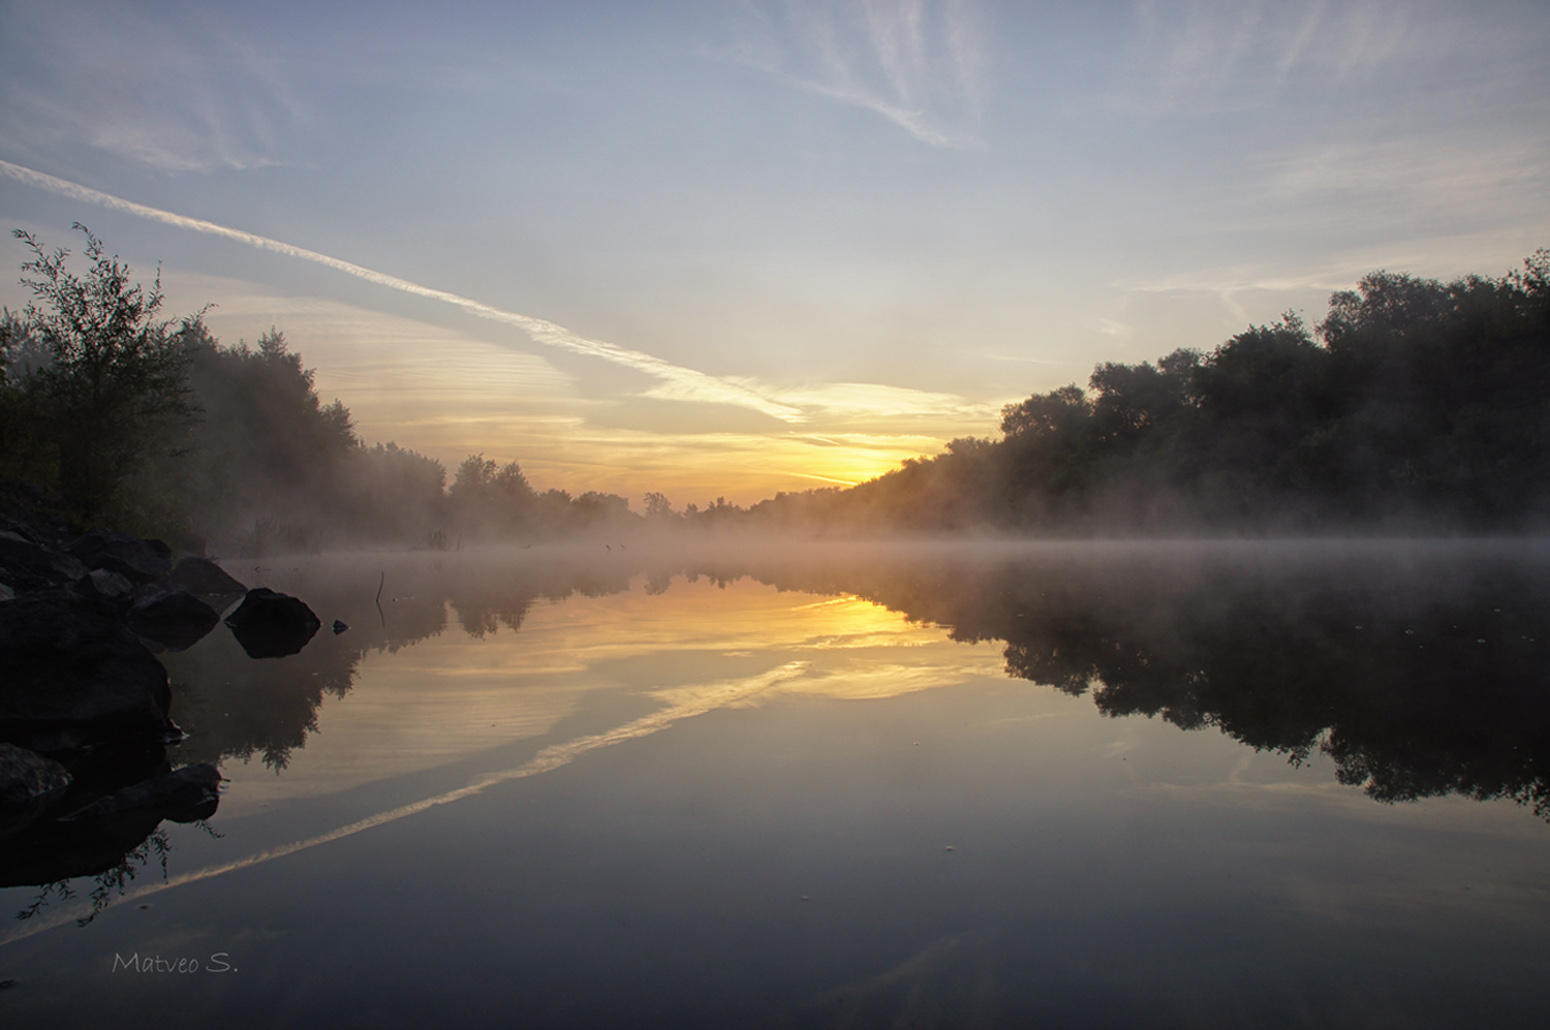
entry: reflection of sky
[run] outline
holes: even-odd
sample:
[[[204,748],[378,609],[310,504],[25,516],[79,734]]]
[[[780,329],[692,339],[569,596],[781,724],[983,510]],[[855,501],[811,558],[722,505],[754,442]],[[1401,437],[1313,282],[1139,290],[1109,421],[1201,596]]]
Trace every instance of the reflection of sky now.
[[[997,1015],[1005,1025],[1255,1025],[1290,1013],[1310,1025],[1423,1025],[1436,1011],[1531,1027],[1550,997],[1539,973],[1550,927],[1544,848],[1550,827],[1515,805],[1448,797],[1391,807],[1337,783],[1324,755],[1297,767],[1210,728],[1188,733],[1159,719],[1101,717],[1090,700],[1003,675],[999,644],[969,646],[861,599],[778,591],[743,578],[722,588],[705,578],[652,596],[643,590],[533,605],[520,627],[470,636],[456,628],[365,659],[348,695],[323,700],[317,727],[281,773],[227,762],[230,783],[209,835],[175,826],[167,880],[148,868],[93,925],[77,932],[64,902],[0,935],[10,1011],[21,1021],[45,1011],[82,1026],[121,1010],[120,1025],[232,1025],[240,1013],[337,1011],[364,1025],[394,1025],[424,1010],[453,1025],[508,1025],[511,1012],[564,1014],[572,1025],[627,1025],[647,1007],[675,1026],[955,1024],[966,1010]],[[242,978],[127,983],[108,968],[113,954],[228,955]],[[5,904],[29,900],[20,888],[0,893]]]
[[[278,798],[341,790],[443,764],[517,740],[545,736],[599,691],[641,696],[674,719],[729,705],[749,706],[781,692],[836,698],[880,698],[1002,674],[1000,649],[952,643],[940,629],[911,623],[902,615],[854,597],[814,601],[810,595],[782,592],[743,580],[723,589],[706,580],[688,584],[680,577],[665,594],[649,596],[638,585],[630,593],[539,604],[529,611],[519,633],[504,629],[475,638],[454,629],[391,652],[368,652],[346,697],[326,700],[318,713],[318,726],[278,778],[255,759],[246,767],[229,760],[224,772],[236,782],[225,803],[229,812]],[[772,670],[800,663],[801,673],[763,683]]]
[[[342,398],[371,442],[392,439],[454,463],[472,450],[525,464],[541,487],[666,492],[679,506],[866,477],[957,436],[994,434],[1000,404],[1087,377],[1098,360],[1147,361],[1182,345],[1204,347],[1296,308],[1317,322],[1329,292],[1378,267],[1432,276],[1502,273],[1545,242],[1550,26],[1538,4],[1500,0],[997,4],[978,0],[750,0],[746,3],[433,5],[15,0],[0,10],[0,160],[177,215],[242,230],[557,326],[630,353],[601,358],[538,340],[518,327],[299,258],[115,210],[0,174],[0,221],[64,246],[79,219],[146,275],[162,261],[172,314],[215,303],[208,321],[228,343],[279,326],[318,372],[324,399]],[[0,268],[14,270],[24,252],[2,238]],[[5,274],[0,299],[15,308],[23,291]]]

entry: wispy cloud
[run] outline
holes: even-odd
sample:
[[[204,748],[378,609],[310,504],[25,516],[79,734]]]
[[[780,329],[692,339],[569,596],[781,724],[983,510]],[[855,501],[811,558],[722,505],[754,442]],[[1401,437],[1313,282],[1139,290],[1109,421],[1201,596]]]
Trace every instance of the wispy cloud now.
[[[1502,201],[1543,197],[1550,182],[1550,139],[1541,138],[1529,141],[1517,140],[1491,147],[1450,145],[1431,139],[1403,139],[1335,143],[1316,148],[1302,148],[1288,155],[1269,155],[1262,161],[1272,195],[1285,198],[1343,196],[1359,202],[1359,210],[1390,216],[1392,212],[1438,207],[1479,216],[1511,217],[1519,205]]]
[[[1256,103],[1300,76],[1322,85],[1346,81],[1403,58],[1417,59],[1436,43],[1436,34],[1421,31],[1427,14],[1418,5],[1387,0],[1369,0],[1333,5],[1324,0],[1143,0],[1137,5],[1124,85],[1126,104],[1153,110]]]
[[[282,139],[290,128],[305,120],[302,106],[272,61],[218,27],[218,20],[192,5],[173,21],[149,18],[127,5],[59,2],[9,6],[0,23],[6,42],[0,52],[0,82],[7,99],[0,117],[0,134],[26,141],[29,148],[81,144],[168,172],[194,172],[261,167],[281,163]]]
[[[978,19],[968,0],[788,0],[754,5],[733,58],[788,85],[876,113],[923,142],[939,147],[976,148],[984,62]]]
[[[957,395],[870,383],[830,383],[805,387],[773,389],[771,394],[782,402],[806,409],[822,411],[831,419],[838,421],[850,418],[868,421],[883,419],[928,419],[934,421],[971,421],[998,417],[999,407],[969,400]]]
[[[791,423],[805,421],[802,409],[775,401],[746,386],[676,365],[645,353],[585,337],[552,322],[509,311],[446,291],[431,288],[333,257],[254,234],[137,203],[0,160],[0,173],[17,181],[62,196],[196,232],[220,237],[271,252],[317,264],[387,288],[451,305],[477,317],[519,328],[535,341],[565,351],[599,359],[652,376],[673,399],[733,405],[749,408]]]

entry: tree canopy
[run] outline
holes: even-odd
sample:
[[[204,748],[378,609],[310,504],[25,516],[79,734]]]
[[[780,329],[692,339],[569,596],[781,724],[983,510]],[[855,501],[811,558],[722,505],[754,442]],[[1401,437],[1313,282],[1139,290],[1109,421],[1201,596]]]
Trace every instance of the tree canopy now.
[[[186,375],[187,357],[174,338],[173,320],[157,319],[163,302],[159,274],[149,290],[134,282],[128,265],[106,254],[102,244],[83,224],[74,224],[86,239],[84,255],[90,264],[83,277],[70,270],[68,249],[47,250],[31,233],[18,229],[13,233],[34,255],[24,264],[21,282],[34,296],[20,316],[6,319],[6,350],[26,348],[37,362],[17,384],[26,396],[17,402],[44,431],[44,439],[6,441],[48,447],[57,484],[66,499],[88,517],[112,507],[125,480],[143,466],[168,426],[193,415]],[[184,324],[198,324],[197,313]]]

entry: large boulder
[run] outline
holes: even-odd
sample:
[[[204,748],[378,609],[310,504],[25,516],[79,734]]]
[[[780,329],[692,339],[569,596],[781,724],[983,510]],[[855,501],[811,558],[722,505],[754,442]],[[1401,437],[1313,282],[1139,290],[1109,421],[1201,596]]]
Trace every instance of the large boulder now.
[[[200,596],[234,596],[244,594],[248,588],[227,573],[215,562],[205,558],[189,556],[182,559],[170,575],[169,584],[175,588]]]
[[[189,791],[185,779],[208,780],[207,774],[176,775],[168,764],[164,748],[137,746],[127,740],[121,748],[108,741],[104,746],[75,752],[62,759],[72,779],[65,794],[15,836],[0,844],[0,887],[50,884],[72,877],[93,876],[143,864],[146,852],[136,852],[164,818],[198,818],[213,811],[214,801],[206,790]],[[99,814],[88,818],[67,818],[88,808]],[[108,798],[118,799],[93,808]]]
[[[310,640],[320,627],[320,621],[308,606],[297,598],[262,587],[249,590],[242,603],[224,620],[244,650],[253,658],[280,657],[298,653]]]
[[[78,559],[43,546],[17,532],[0,530],[0,582],[6,583],[17,593],[49,589],[74,582],[88,573],[87,567]]]
[[[219,613],[207,603],[182,590],[165,590],[147,588],[128,609],[127,620],[129,627],[141,636],[174,651],[183,650],[204,637],[220,620]]]
[[[59,763],[30,751],[8,743],[0,743],[0,841],[13,836],[34,821],[65,794],[71,782],[68,772]]]
[[[113,819],[67,822],[51,819],[40,820],[0,847],[0,888],[28,885],[45,885],[76,877],[96,876],[124,868],[127,862],[131,869],[143,864],[145,852],[137,851],[158,827],[163,817],[159,811],[151,810],[129,810]]]
[[[166,669],[135,635],[103,603],[64,591],[47,591],[0,603],[0,738],[43,752],[86,746],[104,740],[140,735],[161,740],[173,739],[179,732],[168,716],[170,691]]]
[[[111,819],[130,812],[154,811],[162,817],[179,822],[190,822],[213,814],[218,804],[219,788],[222,778],[215,766],[209,763],[202,763],[163,774],[119,790],[60,818],[61,822],[72,822]]]
[[[165,579],[172,570],[172,556],[170,548],[163,541],[155,539],[146,540],[99,528],[89,531],[70,545],[69,552],[89,569],[106,569],[120,574],[136,583],[150,583]]]
[[[135,586],[125,576],[103,569],[95,569],[83,576],[70,586],[70,590],[81,596],[103,602],[120,613],[126,612],[135,595]]]

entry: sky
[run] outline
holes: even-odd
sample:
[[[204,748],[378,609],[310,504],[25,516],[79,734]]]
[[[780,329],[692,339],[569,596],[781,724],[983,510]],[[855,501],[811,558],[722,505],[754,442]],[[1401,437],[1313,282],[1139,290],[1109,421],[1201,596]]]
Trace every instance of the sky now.
[[[149,282],[160,269],[168,316],[198,312],[227,345],[278,328],[315,374],[319,394],[344,401],[366,443],[393,441],[454,466],[470,453],[520,465],[536,488],[665,495],[677,507],[863,481],[962,436],[997,437],[1001,406],[1089,377],[1095,363],[1151,361],[1181,346],[1205,350],[1292,310],[1316,324],[1330,295],[1378,268],[1436,278],[1504,274],[1550,241],[1550,7],[1516,0],[1040,3],[985,0],[731,0],[699,3],[181,3],[0,0],[0,223],[81,253],[80,221]],[[7,274],[0,302],[19,309],[30,293]],[[7,234],[0,263],[16,271],[29,254]]]

